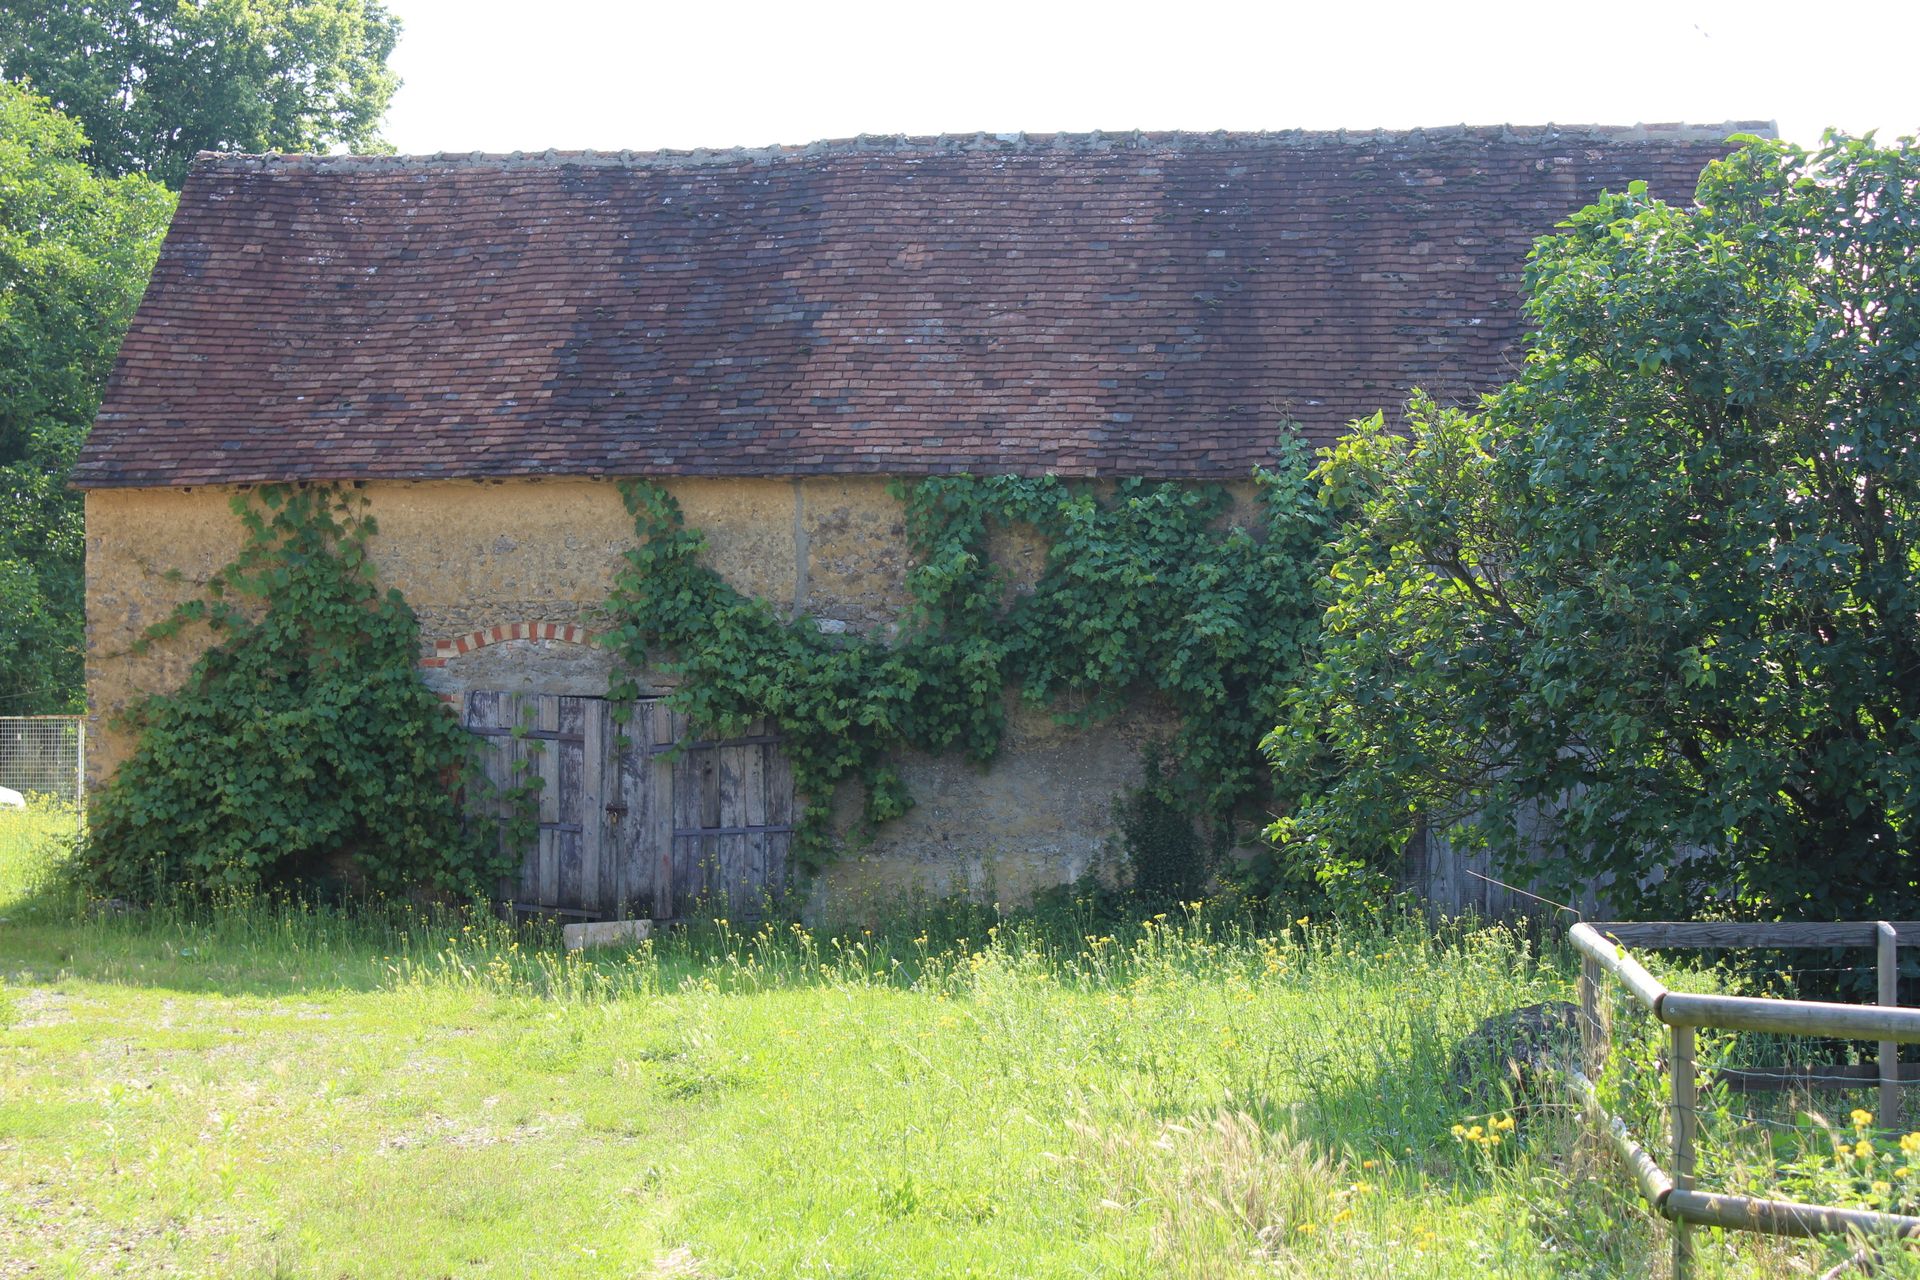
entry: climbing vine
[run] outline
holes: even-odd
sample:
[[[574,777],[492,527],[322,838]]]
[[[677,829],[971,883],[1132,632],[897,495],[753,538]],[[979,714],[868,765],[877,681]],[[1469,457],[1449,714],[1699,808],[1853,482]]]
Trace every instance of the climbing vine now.
[[[1163,693],[1181,719],[1169,756],[1181,791],[1220,833],[1265,776],[1257,746],[1311,652],[1319,624],[1313,589],[1327,523],[1310,483],[1308,450],[1293,442],[1276,469],[1255,474],[1258,516],[1252,529],[1233,518],[1231,494],[1224,487],[1126,479],[1106,489],[1048,478],[947,476],[897,486],[914,566],[907,577],[912,603],[895,640],[824,634],[808,618],[782,619],[765,601],[743,595],[700,561],[705,543],[664,488],[641,480],[622,485],[640,540],[615,580],[609,641],[634,671],[661,664],[679,679],[673,702],[696,722],[729,733],[762,716],[778,722],[804,803],[794,844],[798,858],[815,867],[833,856],[830,799],[843,780],[863,783],[865,828],[902,814],[912,803],[894,764],[900,750],[956,751],[983,762],[999,749],[1009,687],[1037,705],[1071,700],[1076,718],[1091,723],[1119,709],[1131,693]],[[1029,529],[1048,545],[1044,571],[1029,589],[1014,584],[987,553],[992,534]]]
[[[138,744],[95,805],[88,863],[103,891],[142,898],[167,885],[197,891],[275,889],[341,878],[389,891],[424,886],[452,894],[482,891],[513,861],[494,821],[465,821],[461,783],[471,804],[492,805],[501,799],[476,769],[476,746],[417,675],[418,623],[399,592],[379,590],[366,546],[376,529],[364,498],[350,490],[270,486],[232,499],[246,535],[239,557],[208,580],[205,592],[147,631],[137,649],[203,623],[214,638],[177,692],[147,698],[126,715]],[[506,789],[509,807],[521,802],[528,784],[520,779]]]

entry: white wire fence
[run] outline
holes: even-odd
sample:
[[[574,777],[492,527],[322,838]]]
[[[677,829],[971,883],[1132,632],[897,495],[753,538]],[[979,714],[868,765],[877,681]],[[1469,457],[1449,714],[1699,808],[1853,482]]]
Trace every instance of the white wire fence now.
[[[85,807],[85,735],[83,718],[78,716],[0,717],[0,864],[0,879],[8,869],[18,870],[29,859],[45,852],[48,842],[77,838],[81,833]]]

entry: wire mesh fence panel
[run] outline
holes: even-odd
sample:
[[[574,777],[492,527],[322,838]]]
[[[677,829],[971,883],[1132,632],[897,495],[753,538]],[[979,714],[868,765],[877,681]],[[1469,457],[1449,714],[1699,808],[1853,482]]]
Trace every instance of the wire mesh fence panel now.
[[[80,716],[35,716],[31,717],[0,717],[0,786],[21,794],[36,793],[75,806],[82,798],[84,721]]]
[[[34,717],[0,717],[0,888],[29,873],[28,862],[79,835],[85,806],[83,718],[76,716],[38,716]]]
[[[1729,1227],[1775,1235],[1826,1237],[1829,1249],[1920,1233],[1920,1092],[1909,1088],[1920,1079],[1920,1021],[1902,999],[1899,947],[1916,945],[1913,924],[1861,923],[1818,927],[1852,934],[1831,950],[1820,940],[1795,940],[1790,930],[1815,926],[1753,926],[1781,932],[1777,947],[1763,940],[1732,947],[1714,945],[1714,926],[1621,925],[1620,933],[1659,931],[1667,936],[1659,945],[1633,951],[1575,937],[1584,959],[1581,987],[1582,1071],[1573,1081],[1650,1204],[1674,1223],[1674,1276],[1694,1275],[1695,1226]],[[1707,940],[1690,946],[1686,936],[1696,931]]]

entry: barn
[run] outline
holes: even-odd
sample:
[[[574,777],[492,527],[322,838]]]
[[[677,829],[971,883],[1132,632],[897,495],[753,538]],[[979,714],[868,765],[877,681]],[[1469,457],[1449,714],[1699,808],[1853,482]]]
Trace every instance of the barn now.
[[[576,917],[683,914],[697,891],[740,905],[785,879],[794,797],[776,723],[715,739],[659,703],[670,682],[640,671],[632,729],[614,731],[614,656],[594,642],[614,571],[635,536],[613,482],[639,476],[664,484],[709,539],[711,565],[737,588],[829,630],[886,636],[906,602],[907,545],[890,480],[961,472],[1243,483],[1289,433],[1329,443],[1351,419],[1400,406],[1412,386],[1460,403],[1501,381],[1519,357],[1521,272],[1531,241],[1600,191],[1636,180],[1679,200],[1740,127],[1462,128],[1395,133],[1150,134],[872,138],[766,150],[395,157],[202,155],[195,167],[74,478],[86,497],[90,765],[97,785],[130,749],[113,713],[182,679],[196,653],[191,633],[137,653],[131,643],[233,556],[242,533],[227,503],[235,489],[273,481],[360,485],[380,526],[373,550],[383,581],[403,592],[423,624],[420,674],[474,733],[506,752],[517,724],[549,743],[540,835],[513,896]],[[901,762],[920,805],[818,879],[816,898],[842,907],[916,890],[987,889],[1013,899],[1100,867],[1111,850],[1111,798],[1137,775],[1139,740],[1178,710],[1139,701],[1097,735],[1021,708],[991,769],[933,756]],[[1005,546],[1016,572],[1045,547]]]

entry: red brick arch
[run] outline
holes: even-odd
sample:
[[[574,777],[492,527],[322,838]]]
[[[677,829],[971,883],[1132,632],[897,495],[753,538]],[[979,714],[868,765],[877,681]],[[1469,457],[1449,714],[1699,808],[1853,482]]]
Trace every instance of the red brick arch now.
[[[435,641],[433,656],[421,659],[421,665],[427,667],[441,667],[450,659],[489,645],[512,640],[544,640],[575,644],[592,644],[594,634],[577,624],[542,621],[527,621],[484,628],[457,637]]]

